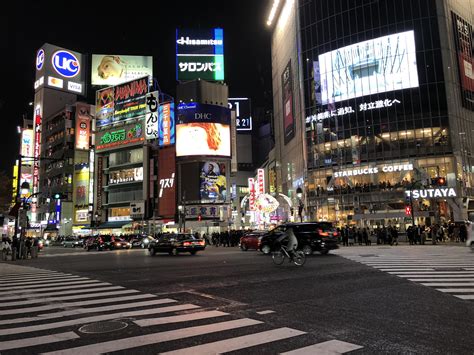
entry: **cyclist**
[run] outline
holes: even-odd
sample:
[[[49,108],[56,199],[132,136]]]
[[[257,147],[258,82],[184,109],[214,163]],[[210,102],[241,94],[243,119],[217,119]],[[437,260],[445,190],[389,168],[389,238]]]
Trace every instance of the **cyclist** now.
[[[281,245],[281,243],[285,240],[287,240],[286,248],[289,254],[293,257],[294,255],[294,251],[297,249],[298,245],[298,241],[294,233],[293,228],[289,227],[291,228],[286,229],[285,233],[284,233],[275,240]]]

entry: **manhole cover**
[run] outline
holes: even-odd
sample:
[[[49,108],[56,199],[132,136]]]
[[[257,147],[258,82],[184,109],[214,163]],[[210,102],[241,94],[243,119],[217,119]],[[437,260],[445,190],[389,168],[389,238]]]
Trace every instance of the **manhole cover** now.
[[[111,332],[120,330],[125,328],[129,325],[127,323],[119,321],[106,321],[102,322],[99,322],[86,325],[83,326],[78,330],[83,333],[94,334]]]

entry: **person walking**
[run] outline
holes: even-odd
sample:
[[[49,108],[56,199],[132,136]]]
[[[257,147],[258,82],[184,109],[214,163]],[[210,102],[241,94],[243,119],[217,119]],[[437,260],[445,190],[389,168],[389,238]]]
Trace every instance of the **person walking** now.
[[[5,235],[2,239],[1,248],[0,247],[2,254],[2,260],[5,261],[6,261],[9,253],[11,253],[11,246],[7,237]]]
[[[390,245],[398,245],[398,231],[396,227],[395,226],[392,230],[392,244]]]
[[[37,237],[34,237],[32,242],[31,253],[31,257],[33,258],[37,258],[38,256],[38,254],[39,242]]]

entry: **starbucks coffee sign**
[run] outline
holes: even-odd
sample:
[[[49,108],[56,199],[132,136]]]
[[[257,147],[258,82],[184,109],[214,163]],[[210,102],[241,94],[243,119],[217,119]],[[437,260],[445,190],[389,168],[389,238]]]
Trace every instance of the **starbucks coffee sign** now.
[[[410,198],[416,199],[423,198],[427,199],[432,198],[450,198],[457,197],[457,194],[454,188],[449,188],[445,187],[447,188],[435,188],[415,190],[409,190],[405,191],[405,194]]]

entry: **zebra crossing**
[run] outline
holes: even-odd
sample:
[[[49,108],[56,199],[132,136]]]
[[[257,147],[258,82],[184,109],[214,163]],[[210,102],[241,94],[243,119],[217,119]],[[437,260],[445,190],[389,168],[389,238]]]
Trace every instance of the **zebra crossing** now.
[[[211,307],[200,305],[199,299],[191,303],[181,301],[176,297],[168,298],[81,276],[29,267],[2,264],[8,267],[0,273],[0,354],[29,353],[56,354],[98,354],[111,352],[181,354],[215,354],[241,350],[247,353],[282,353],[290,355],[311,354],[342,354],[364,348],[360,345],[336,339],[323,339],[315,343],[313,334],[287,327],[276,327],[264,321],[273,311],[265,311],[252,317],[239,316]],[[124,322],[127,332],[100,333],[100,338],[82,330],[84,326]]]
[[[468,248],[456,247],[408,246],[407,247],[375,248],[348,248],[340,251],[339,255],[351,260],[377,269],[418,284],[429,287],[463,300],[474,300],[474,256]]]

